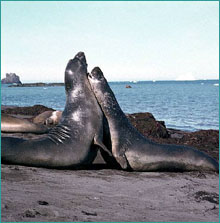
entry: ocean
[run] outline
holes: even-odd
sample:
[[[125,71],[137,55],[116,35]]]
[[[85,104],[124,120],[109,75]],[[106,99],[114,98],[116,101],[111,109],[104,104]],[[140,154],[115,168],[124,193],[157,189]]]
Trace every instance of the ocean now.
[[[197,81],[151,81],[129,82],[110,82],[110,85],[123,111],[127,113],[148,112],[152,113],[157,120],[163,120],[168,128],[174,128],[189,131],[194,131],[202,129],[219,129],[219,80],[199,80]],[[65,106],[65,92],[64,87],[60,86],[46,87],[8,87],[8,85],[1,85],[1,104],[4,105],[29,106],[39,104],[59,110],[63,110]],[[126,88],[125,85],[130,85],[132,88]]]

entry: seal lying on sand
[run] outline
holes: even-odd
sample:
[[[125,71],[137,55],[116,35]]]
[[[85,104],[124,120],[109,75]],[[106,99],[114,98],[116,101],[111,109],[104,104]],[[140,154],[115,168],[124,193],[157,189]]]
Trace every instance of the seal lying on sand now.
[[[2,132],[13,133],[19,132],[24,133],[35,133],[40,134],[48,132],[48,128],[47,127],[43,125],[37,124],[32,123],[27,120],[14,117],[9,115],[3,114],[1,116],[1,130]]]
[[[107,119],[109,126],[112,149],[112,154],[124,170],[130,168],[137,171],[161,171],[168,170],[172,171],[176,170],[181,171],[204,170],[209,170],[218,171],[218,162],[204,153],[193,148],[183,146],[159,144],[151,141],[139,133],[131,124],[121,109],[101,70],[96,66],[88,76],[89,81],[96,97]]]
[[[97,154],[97,147],[91,145],[96,144],[102,147],[103,114],[91,89],[87,77],[87,66],[84,53],[80,52],[68,63],[65,72],[66,105],[60,122],[56,127],[52,128],[46,136],[39,139],[25,140],[20,138],[6,137],[1,137],[2,149],[1,155],[2,159],[2,163],[6,163],[53,168],[63,168],[80,166],[86,164],[92,163]]]
[[[47,126],[56,125],[58,124],[61,119],[62,115],[62,111],[46,111],[38,115],[33,119],[33,123],[25,119],[14,117],[10,115],[4,114],[1,115],[1,132],[10,133],[31,133],[40,134],[47,133],[49,130]]]

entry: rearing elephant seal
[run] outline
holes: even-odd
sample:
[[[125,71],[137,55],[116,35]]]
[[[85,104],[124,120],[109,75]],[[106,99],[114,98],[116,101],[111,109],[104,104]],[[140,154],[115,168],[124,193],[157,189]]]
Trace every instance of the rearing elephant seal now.
[[[65,106],[60,123],[49,131],[48,135],[39,139],[25,140],[20,138],[6,137],[1,138],[2,151],[1,153],[2,163],[6,163],[55,168],[60,168],[75,167],[77,166],[91,163],[94,159],[97,153],[97,148],[91,145],[94,143],[102,147],[102,132],[103,128],[102,124],[103,120],[103,114],[91,89],[87,77],[87,66],[84,53],[80,52],[68,63],[65,72],[66,105]]]
[[[121,109],[101,70],[96,66],[88,76],[89,81],[96,97],[108,121],[113,155],[124,170],[130,167],[134,170],[139,171],[149,171],[168,170],[172,171],[177,170],[181,171],[204,170],[209,170],[218,171],[218,162],[209,156],[202,152],[193,148],[183,146],[159,144],[151,141],[139,133],[131,124]]]

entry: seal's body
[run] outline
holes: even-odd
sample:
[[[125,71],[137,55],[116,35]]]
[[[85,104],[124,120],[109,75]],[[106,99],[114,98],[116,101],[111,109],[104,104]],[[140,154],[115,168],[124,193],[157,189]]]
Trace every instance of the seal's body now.
[[[18,133],[16,132],[25,133],[35,133],[40,134],[48,132],[48,128],[46,126],[39,124],[31,123],[31,122],[27,120],[14,117],[9,115],[3,114],[1,116],[1,132],[12,133]]]
[[[163,171],[168,170],[173,171],[210,170],[218,171],[218,162],[204,153],[193,148],[183,146],[159,144],[153,142],[139,133],[131,124],[121,109],[101,70],[97,66],[88,77],[92,88],[97,99],[103,111],[108,122],[110,134],[112,154],[123,169],[130,168],[137,171]]]
[[[102,123],[103,114],[90,87],[87,77],[87,66],[84,53],[80,52],[68,63],[65,72],[66,105],[59,124],[50,130],[48,134],[40,139],[25,140],[20,138],[6,137],[2,137],[1,141],[2,149],[1,158],[2,156],[2,163],[6,163],[53,168],[63,168],[80,166],[82,165],[91,163],[94,159],[97,153],[97,148],[91,144],[94,144],[102,145]]]

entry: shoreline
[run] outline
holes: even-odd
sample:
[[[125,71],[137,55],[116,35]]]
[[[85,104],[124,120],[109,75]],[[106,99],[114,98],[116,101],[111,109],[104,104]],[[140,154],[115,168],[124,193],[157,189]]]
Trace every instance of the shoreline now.
[[[164,144],[170,144],[185,145],[189,146],[194,147],[210,155],[219,161],[219,130],[210,129],[208,130],[200,130],[192,132],[175,129],[171,128],[167,128],[164,121],[157,121],[151,113],[145,112],[144,113],[140,113],[126,114],[129,120],[132,124],[139,132],[153,141]],[[2,105],[1,110],[2,114],[12,115],[16,117],[27,119],[32,122],[34,117],[46,111],[54,111],[54,109],[41,105],[37,105],[24,107],[12,106],[8,106]],[[16,133],[11,135],[15,136],[17,135],[20,137],[24,137],[28,136],[32,137],[31,134],[24,134]],[[5,132],[3,135],[7,135]]]

